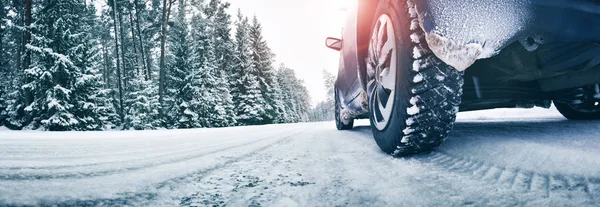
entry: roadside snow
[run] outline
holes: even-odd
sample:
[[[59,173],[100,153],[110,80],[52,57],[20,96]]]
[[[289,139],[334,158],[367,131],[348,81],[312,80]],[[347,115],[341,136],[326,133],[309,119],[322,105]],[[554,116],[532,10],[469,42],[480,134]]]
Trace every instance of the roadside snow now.
[[[461,112],[457,114],[457,121],[499,121],[504,120],[508,121],[527,120],[538,120],[542,119],[561,120],[566,120],[557,110],[553,105],[550,109],[539,108],[525,109],[497,109],[477,111],[465,112]]]

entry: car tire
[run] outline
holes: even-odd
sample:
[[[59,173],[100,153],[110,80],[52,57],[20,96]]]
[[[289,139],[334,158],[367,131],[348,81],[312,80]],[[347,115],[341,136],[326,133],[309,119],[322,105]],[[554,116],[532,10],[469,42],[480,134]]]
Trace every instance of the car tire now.
[[[417,15],[413,1],[380,0],[375,13],[375,20],[372,25],[367,62],[367,91],[369,99],[369,108],[370,120],[374,137],[379,147],[385,152],[397,156],[405,156],[430,151],[441,144],[448,135],[453,127],[461,100],[463,80],[462,73],[443,62],[432,53],[426,42],[424,33],[418,23]]]
[[[344,124],[344,123],[342,120],[342,115],[341,113],[342,109],[342,105],[338,94],[337,89],[334,89],[335,93],[334,95],[335,103],[335,118],[336,128],[339,130],[351,130],[353,127],[354,121],[353,119],[348,122],[348,124]]]
[[[589,106],[592,107],[596,107],[591,109],[586,107],[582,108],[583,103],[579,104],[574,104],[556,101],[554,101],[554,103],[558,111],[566,118],[570,120],[599,120],[600,118],[600,107],[596,105],[597,106]]]

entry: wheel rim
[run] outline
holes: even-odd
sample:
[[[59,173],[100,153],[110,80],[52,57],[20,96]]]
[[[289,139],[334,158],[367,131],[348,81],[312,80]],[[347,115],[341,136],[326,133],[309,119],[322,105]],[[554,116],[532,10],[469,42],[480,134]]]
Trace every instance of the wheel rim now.
[[[600,112],[600,97],[597,96],[600,94],[600,85],[596,85],[590,86],[578,89],[576,90],[581,91],[575,98],[575,100],[567,102],[569,106],[577,111],[587,113],[596,113]]]
[[[368,56],[367,72],[368,78],[367,89],[370,96],[371,113],[372,121],[377,129],[382,130],[386,128],[390,121],[395,99],[396,79],[397,68],[396,41],[395,33],[391,19],[387,14],[380,16],[373,30],[370,42]]]
[[[569,103],[569,106],[578,111],[586,113],[596,113],[600,112],[600,104],[599,100],[586,100],[580,103]]]

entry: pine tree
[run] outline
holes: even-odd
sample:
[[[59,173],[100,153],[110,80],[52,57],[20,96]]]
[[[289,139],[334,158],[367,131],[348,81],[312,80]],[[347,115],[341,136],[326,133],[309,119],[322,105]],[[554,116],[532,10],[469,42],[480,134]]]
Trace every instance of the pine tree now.
[[[77,130],[99,130],[113,128],[119,124],[118,116],[112,104],[112,99],[110,90],[105,89],[101,71],[102,65],[99,49],[99,38],[90,32],[76,36],[81,44],[77,46],[72,53],[74,54],[71,58],[73,63],[79,71],[75,75],[77,80],[74,85],[72,100],[75,106],[74,113],[78,120],[80,125]],[[94,5],[89,5],[79,18],[82,31],[94,31],[98,28],[96,24],[97,20],[95,16],[96,11]]]
[[[23,71],[21,66],[24,47],[24,26],[24,6],[23,1],[13,1],[10,4],[4,0],[2,10],[3,14],[0,18],[0,25],[2,36],[1,45],[2,49],[0,57],[17,57],[15,58],[0,58],[0,77],[4,77],[0,81],[0,125],[5,125],[12,128],[19,128],[12,125],[11,120],[7,120],[13,111],[8,108],[15,104],[16,100],[18,87],[22,85],[22,79],[19,71]]]
[[[310,117],[310,121],[328,121],[333,120],[335,111],[335,104],[334,99],[335,94],[334,90],[335,90],[334,86],[336,77],[327,70],[322,70],[325,90],[327,96],[326,100],[318,103],[312,110]]]
[[[180,0],[178,6],[178,11],[175,25],[171,29],[170,51],[172,51],[173,60],[170,69],[170,74],[168,83],[169,87],[170,100],[172,100],[171,113],[166,116],[171,117],[174,127],[179,128],[198,128],[202,126],[198,112],[202,104],[199,99],[202,94],[200,92],[200,84],[198,76],[198,72],[201,66],[195,58],[196,57],[192,50],[192,46],[188,29],[188,25],[185,18],[186,4],[185,0]]]
[[[253,21],[250,27],[249,32],[250,47],[252,52],[251,58],[253,67],[256,69],[259,83],[260,89],[265,100],[265,106],[264,104],[265,114],[261,115],[263,120],[262,124],[271,124],[277,122],[277,120],[281,119],[278,115],[284,112],[283,104],[280,100],[281,93],[279,85],[276,78],[276,72],[273,66],[274,60],[274,56],[267,44],[262,35],[262,27],[255,15]]]
[[[0,77],[4,77],[0,81],[0,126],[4,126],[5,116],[5,110],[7,106],[8,99],[7,95],[10,88],[10,82],[9,75],[11,71],[9,63],[9,58],[0,58]],[[8,5],[5,5],[5,2],[0,0],[0,57],[10,57],[10,53],[8,51],[7,45],[8,40],[7,36],[8,30]]]
[[[242,15],[239,10],[236,25],[234,56],[234,71],[232,75],[236,80],[233,85],[233,92],[237,119],[240,125],[249,125],[262,124],[264,121],[264,117],[265,111],[264,107],[266,103],[263,97],[259,81],[258,72],[254,66],[252,60],[252,52],[250,46],[249,32],[250,26],[247,18]]]
[[[207,56],[205,60],[210,62],[204,64],[210,66],[215,66],[214,70],[208,70],[213,78],[214,82],[212,85],[210,94],[214,97],[215,102],[212,108],[215,113],[210,114],[211,126],[216,127],[222,127],[231,126],[236,123],[232,96],[230,91],[232,68],[233,56],[232,51],[233,43],[230,34],[231,18],[227,11],[230,5],[229,3],[224,3],[219,0],[211,0],[207,6],[203,10],[207,23],[208,42],[204,51]]]
[[[90,57],[94,55],[85,55],[80,51],[93,51],[86,37],[86,33],[89,28],[81,18],[86,16],[85,5],[80,1],[68,0],[70,1],[55,1],[42,3],[41,11],[36,14],[37,24],[28,29],[33,37],[30,44],[26,45],[28,54],[32,54],[30,58],[31,64],[24,72],[25,78],[25,83],[15,95],[15,100],[9,107],[9,121],[16,127],[29,127],[35,129],[60,130],[58,131],[79,129],[81,119],[74,114],[81,100],[77,96],[92,96],[84,90],[78,94],[73,93],[80,90],[79,83],[87,81],[88,75],[81,71],[94,72],[88,68],[89,61],[82,56]]]
[[[277,78],[280,84],[281,82],[282,94],[282,100],[285,100],[284,104],[285,110],[284,116],[283,120],[287,123],[305,122],[309,120],[309,117],[311,108],[310,97],[308,91],[304,85],[303,81],[299,79],[295,76],[295,72],[291,69],[282,64],[277,72]]]
[[[163,126],[163,123],[159,116],[160,103],[158,97],[158,87],[150,81],[146,81],[144,77],[144,73],[140,71],[137,71],[131,83],[131,90],[133,91],[127,94],[125,102],[129,106],[126,112],[124,127],[124,129],[147,130],[152,130]]]
[[[245,86],[242,93],[241,97],[241,101],[237,107],[238,111],[238,121],[243,125],[255,125],[264,123],[263,116],[265,112],[264,106],[266,105],[260,89],[260,84],[258,78],[255,74],[257,70],[250,66],[245,74],[241,77],[241,83]]]

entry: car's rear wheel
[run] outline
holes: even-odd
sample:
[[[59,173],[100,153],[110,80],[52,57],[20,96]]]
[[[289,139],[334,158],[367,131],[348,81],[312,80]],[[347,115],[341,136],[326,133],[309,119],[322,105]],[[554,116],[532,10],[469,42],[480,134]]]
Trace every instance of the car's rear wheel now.
[[[595,85],[576,89],[571,91],[571,97],[566,100],[560,100],[554,101],[554,103],[559,112],[566,118],[572,120],[595,120],[600,119],[600,96],[597,94],[600,94],[600,85]]]
[[[411,2],[391,0],[381,0],[378,6],[373,24],[367,60],[367,90],[369,98],[369,106],[371,126],[376,142],[383,151],[399,156],[409,155],[429,151],[440,145],[452,129],[460,102],[463,80],[460,72],[440,61],[431,51],[428,47],[423,32],[418,24],[417,15]]]
[[[338,94],[337,89],[334,89],[335,103],[335,118],[336,128],[339,130],[349,130],[353,128],[354,120],[343,117],[342,110],[342,106],[339,95]]]

